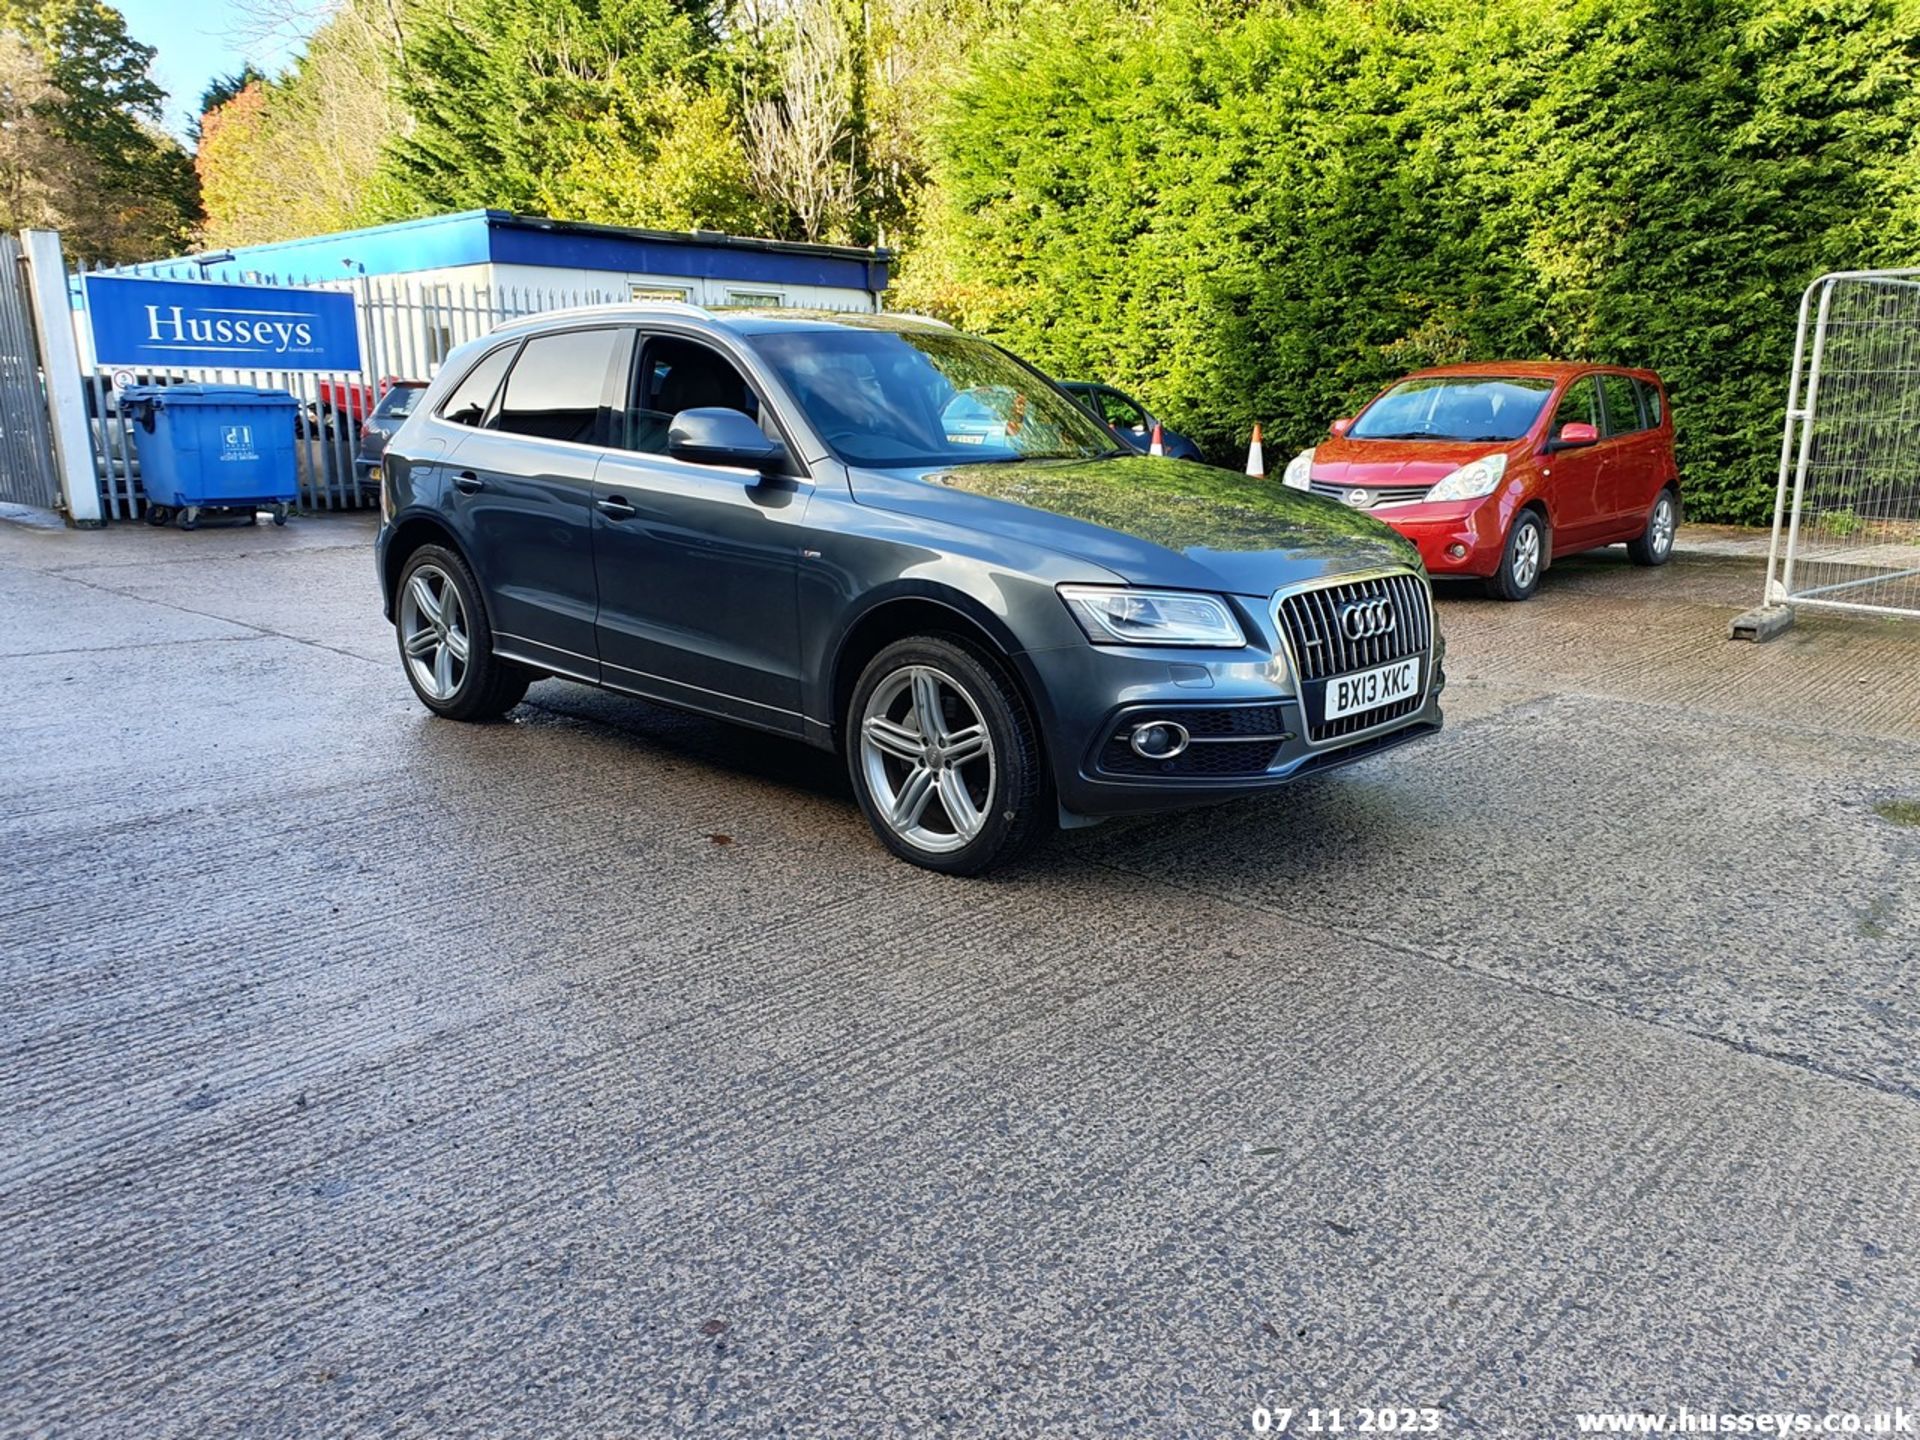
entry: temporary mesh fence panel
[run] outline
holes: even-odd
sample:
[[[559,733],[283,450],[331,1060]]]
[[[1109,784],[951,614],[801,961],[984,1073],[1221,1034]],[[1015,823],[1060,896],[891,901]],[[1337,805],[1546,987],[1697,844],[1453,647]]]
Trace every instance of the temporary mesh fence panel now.
[[[1830,274],[1810,286],[1802,306],[1783,442],[1774,538],[1768,571],[1767,598],[1770,603],[1920,616],[1920,270]]]

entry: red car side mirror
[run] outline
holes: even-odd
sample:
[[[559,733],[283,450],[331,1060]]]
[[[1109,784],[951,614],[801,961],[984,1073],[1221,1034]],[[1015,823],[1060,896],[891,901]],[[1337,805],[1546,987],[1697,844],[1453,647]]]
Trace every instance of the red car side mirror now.
[[[1331,422],[1330,433],[1336,438],[1344,437],[1351,428],[1354,422],[1351,417],[1341,417]]]
[[[1596,427],[1590,424],[1579,422],[1569,422],[1561,427],[1558,436],[1549,442],[1549,448],[1556,450],[1581,447],[1596,443],[1599,437]]]

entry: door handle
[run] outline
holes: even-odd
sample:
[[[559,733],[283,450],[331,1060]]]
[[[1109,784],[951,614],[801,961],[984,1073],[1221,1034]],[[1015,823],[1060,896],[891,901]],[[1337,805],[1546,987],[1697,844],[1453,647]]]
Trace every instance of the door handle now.
[[[455,489],[465,494],[472,494],[484,489],[484,482],[481,478],[471,471],[466,471],[456,474],[453,478],[452,483]]]
[[[636,512],[635,506],[616,494],[597,499],[596,507],[605,515],[613,519],[631,518]]]

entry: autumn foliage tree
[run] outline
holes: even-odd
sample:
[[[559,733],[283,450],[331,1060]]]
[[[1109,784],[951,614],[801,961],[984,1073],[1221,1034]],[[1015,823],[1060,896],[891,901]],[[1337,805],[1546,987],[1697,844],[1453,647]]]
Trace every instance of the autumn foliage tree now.
[[[265,141],[267,95],[264,83],[255,81],[204,114],[200,123],[200,142],[194,159],[207,220],[206,241],[220,247],[270,240],[282,233],[281,201],[266,164],[270,151]]]
[[[70,253],[96,262],[144,259],[177,249],[189,240],[199,214],[197,185],[190,157],[158,126],[164,94],[150,74],[155,50],[131,38],[121,13],[99,0],[0,0],[0,31],[11,35],[35,60],[53,97],[31,105],[36,127],[60,142],[58,168],[41,170],[37,182],[50,188]]]

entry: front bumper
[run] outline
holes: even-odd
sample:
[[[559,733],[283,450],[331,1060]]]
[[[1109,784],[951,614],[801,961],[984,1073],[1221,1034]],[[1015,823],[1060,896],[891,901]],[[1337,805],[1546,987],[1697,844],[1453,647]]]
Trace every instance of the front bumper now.
[[[1373,509],[1364,512],[1388,525],[1416,546],[1430,575],[1488,577],[1496,572],[1502,560],[1511,510],[1518,507],[1503,493],[1468,502],[1436,502]]]
[[[1417,705],[1352,736],[1315,743],[1309,736],[1308,717],[1271,618],[1256,600],[1236,599],[1250,645],[1234,652],[1081,646],[1026,652],[1019,659],[1041,714],[1062,810],[1088,818],[1192,807],[1256,795],[1439,731],[1443,722],[1444,640],[1436,634],[1430,655],[1422,655],[1421,693]],[[1134,726],[1157,719],[1175,719],[1194,739],[1173,763],[1151,761],[1132,753],[1125,739]]]

